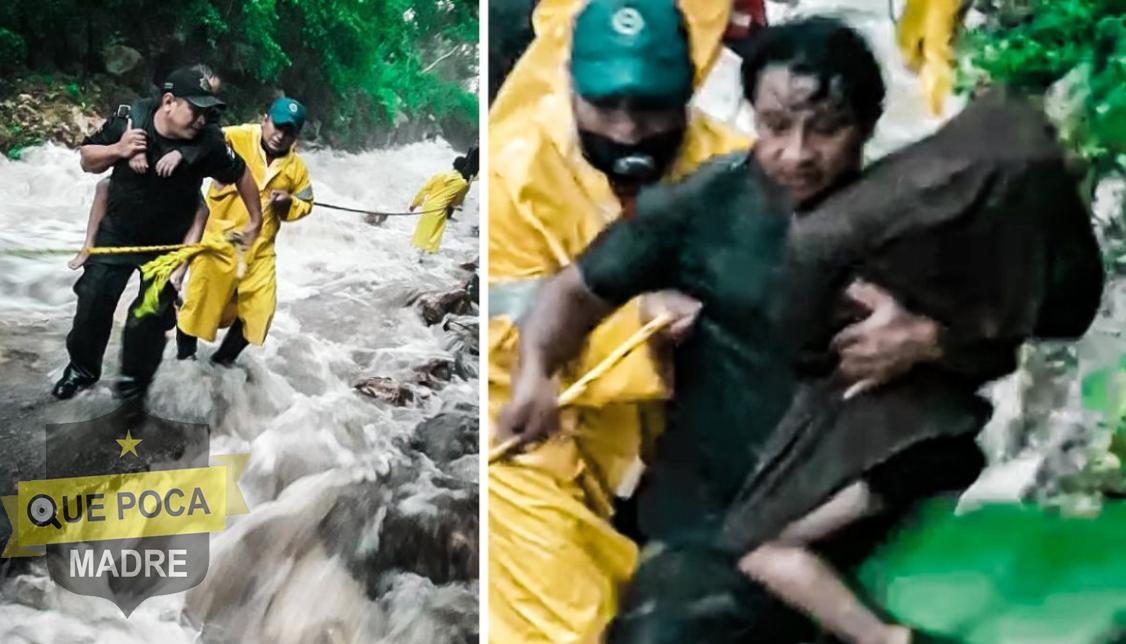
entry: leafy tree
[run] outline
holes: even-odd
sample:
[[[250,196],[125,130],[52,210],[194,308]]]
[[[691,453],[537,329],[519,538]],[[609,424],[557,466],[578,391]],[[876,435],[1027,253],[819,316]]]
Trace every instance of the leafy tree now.
[[[1126,0],[1013,0],[998,7],[992,19],[982,26],[968,31],[960,43],[962,88],[984,83],[998,82],[1042,96],[1053,85],[1065,79],[1070,90],[1060,133],[1071,149],[1092,163],[1099,174],[1113,169],[1126,170]]]
[[[358,146],[379,141],[375,134],[388,132],[405,119],[450,133],[451,129],[469,133],[476,130],[478,112],[476,95],[478,20],[478,0],[163,0],[158,3],[141,0],[11,0],[0,4],[0,69],[6,72],[75,75],[85,80],[104,71],[106,46],[123,44],[142,54],[145,72],[132,84],[139,93],[151,93],[151,85],[179,65],[206,61],[220,74],[235,119],[253,118],[272,97],[283,92],[305,101],[322,134],[336,145]]]

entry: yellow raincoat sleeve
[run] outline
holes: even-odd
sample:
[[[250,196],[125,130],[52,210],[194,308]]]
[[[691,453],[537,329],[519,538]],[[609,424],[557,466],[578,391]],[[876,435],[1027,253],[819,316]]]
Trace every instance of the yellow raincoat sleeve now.
[[[582,227],[571,224],[564,218],[561,204],[543,204],[538,208],[527,193],[512,195],[504,178],[493,175],[490,179],[489,202],[489,281],[491,292],[510,289],[513,285],[548,278],[569,265],[594,237],[582,235]],[[578,406],[600,407],[607,404],[659,400],[667,396],[653,359],[647,350],[643,349],[630,355],[609,374],[593,382],[576,402]],[[639,305],[637,299],[620,308],[592,332],[579,358],[565,367],[562,377],[565,386],[591,369],[635,332],[642,325]],[[490,378],[508,379],[517,351],[514,319],[502,317],[498,320],[490,319]],[[526,292],[525,297],[535,297],[533,290]]]
[[[950,94],[954,83],[954,62],[953,43],[964,12],[964,0],[909,0],[898,25],[897,39],[901,54],[907,67],[919,75],[927,105],[934,116],[943,115],[945,101]]]
[[[640,349],[591,386],[561,420],[573,438],[543,443],[529,452],[488,466],[489,519],[489,644],[597,644],[616,609],[618,593],[636,567],[637,546],[611,527],[612,495],[627,484],[645,433],[643,410],[667,395],[649,352]],[[490,109],[488,267],[489,309],[488,413],[491,423],[507,400],[518,349],[516,322],[519,306],[506,315],[499,297],[502,287],[530,287],[517,295],[533,296],[537,284],[570,264],[619,212],[605,179],[560,143],[572,135],[567,68],[571,21],[585,0],[540,0],[534,17],[536,38],[512,71]],[[678,0],[689,24],[693,58],[701,80],[718,54],[731,3],[714,0]],[[642,325],[636,299],[614,313],[589,336],[582,356],[568,365],[561,377],[563,386],[594,366]],[[727,135],[704,120],[692,120],[680,159],[685,171],[745,140]]]
[[[431,177],[420,189],[414,198],[411,203],[410,208],[416,208],[422,205],[429,193],[437,188],[438,183],[444,178],[444,174],[438,174]]]
[[[294,189],[292,194],[293,198],[291,207],[285,218],[286,223],[297,221],[309,215],[314,206],[314,197],[313,190],[307,167],[303,161],[298,158],[294,162],[290,172],[292,173]]]
[[[489,602],[490,619],[489,644],[595,644],[616,610],[618,590],[636,566],[637,546],[613,530],[608,520],[611,490],[603,489],[606,480],[622,476],[608,471],[631,452],[636,453],[637,427],[631,427],[630,406],[620,405],[589,411],[577,424],[585,439],[545,444],[511,461],[488,465],[490,569]],[[540,218],[543,211],[521,202],[519,186],[492,168],[489,175],[489,285],[511,285],[547,277],[569,262],[557,225]],[[491,301],[489,323],[488,416],[492,421],[509,398],[511,378],[517,353],[518,332],[512,315],[497,314]],[[563,421],[574,428],[576,418]]]

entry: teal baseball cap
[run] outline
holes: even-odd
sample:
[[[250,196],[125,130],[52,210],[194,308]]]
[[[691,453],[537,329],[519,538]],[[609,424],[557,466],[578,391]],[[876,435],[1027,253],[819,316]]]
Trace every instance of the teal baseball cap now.
[[[304,125],[305,119],[305,107],[299,102],[289,98],[280,98],[273,103],[269,111],[269,116],[275,125],[292,125],[296,131],[300,131]]]
[[[591,0],[578,15],[574,25],[571,68],[575,92],[584,99],[596,100],[614,97],[641,99],[658,106],[681,107],[687,104],[693,92],[693,68],[684,18],[674,0]]]

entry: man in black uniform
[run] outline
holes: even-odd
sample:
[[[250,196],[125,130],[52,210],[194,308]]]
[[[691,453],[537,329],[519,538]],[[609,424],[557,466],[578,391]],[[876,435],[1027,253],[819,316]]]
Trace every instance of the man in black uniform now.
[[[259,234],[262,218],[257,187],[244,162],[226,144],[218,127],[206,125],[210,114],[226,105],[212,93],[210,81],[197,69],[179,69],[170,75],[159,98],[135,102],[128,116],[112,115],[97,132],[85,139],[80,149],[82,169],[97,174],[112,168],[107,213],[98,230],[96,247],[145,246],[199,242],[206,219],[206,211],[198,214],[204,177],[236,186],[250,214],[251,222],[242,232],[240,243],[249,247]],[[100,378],[103,357],[112,327],[115,308],[133,272],[157,253],[94,255],[87,262],[75,288],[79,303],[67,342],[70,363],[51,393],[64,400],[93,385]],[[140,318],[133,315],[148,284],[142,280],[140,292],[132,304],[123,335],[121,367],[114,395],[139,402],[143,399],[161,361],[167,332],[175,325],[174,290],[170,285],[161,293],[156,313]],[[128,160],[138,152],[147,156],[149,169],[167,153],[191,146],[200,148],[192,163],[181,164],[166,178],[152,170],[139,174],[130,168]]]

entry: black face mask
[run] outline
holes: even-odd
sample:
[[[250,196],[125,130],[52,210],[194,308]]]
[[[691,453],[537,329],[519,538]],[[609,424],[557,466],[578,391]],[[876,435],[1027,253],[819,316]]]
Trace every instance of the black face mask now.
[[[679,129],[646,138],[635,144],[623,144],[598,134],[587,131],[579,130],[578,134],[584,157],[597,169],[605,174],[613,183],[634,183],[641,184],[655,182],[666,172],[675,159],[684,137],[684,129]]]

